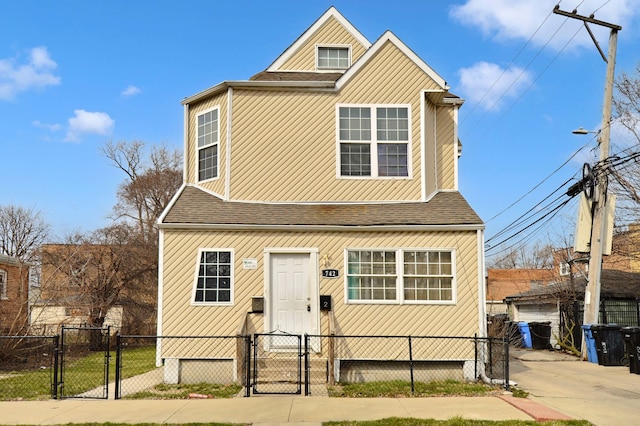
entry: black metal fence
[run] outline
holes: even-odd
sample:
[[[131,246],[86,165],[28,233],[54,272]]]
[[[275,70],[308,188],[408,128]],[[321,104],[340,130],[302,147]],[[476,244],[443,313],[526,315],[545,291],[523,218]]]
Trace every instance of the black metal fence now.
[[[6,400],[19,399],[44,399],[57,397],[59,362],[59,336],[0,336],[0,399]]]
[[[433,382],[447,382],[482,381],[509,388],[509,338],[421,336],[365,336],[319,335],[291,336],[284,340],[278,335],[216,336],[117,336],[109,341],[107,331],[89,336],[80,330],[68,330],[62,339],[57,336],[26,336],[18,337],[0,336],[0,399],[36,399],[77,397],[90,398],[119,398],[136,394],[138,398],[163,397],[155,391],[163,387],[174,393],[173,385],[212,383],[228,386],[235,394],[246,397],[261,393],[292,393],[314,395],[327,392],[327,388],[352,383],[381,382],[392,381],[406,387],[406,392],[414,394],[417,384]],[[86,375],[81,387],[71,389],[77,374]],[[99,335],[104,336],[100,347],[95,346]],[[70,362],[83,362],[79,371]],[[31,394],[24,389],[41,389]]]

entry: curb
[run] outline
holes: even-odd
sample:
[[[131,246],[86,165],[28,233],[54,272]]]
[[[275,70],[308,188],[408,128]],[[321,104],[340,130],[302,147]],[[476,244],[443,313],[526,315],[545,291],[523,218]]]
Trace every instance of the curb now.
[[[541,422],[553,420],[572,420],[574,419],[560,412],[528,399],[522,398],[517,398],[512,396],[500,395],[497,397],[504,401],[535,419],[536,421]]]

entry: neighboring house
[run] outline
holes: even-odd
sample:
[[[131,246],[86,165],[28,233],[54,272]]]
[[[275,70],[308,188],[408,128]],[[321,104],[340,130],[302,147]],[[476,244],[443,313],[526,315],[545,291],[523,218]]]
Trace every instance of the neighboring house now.
[[[23,262],[16,258],[0,254],[0,334],[7,335],[15,335],[24,333],[28,328],[28,316],[29,306],[28,302],[29,292],[29,279],[30,265]]]
[[[109,287],[109,283],[103,278],[106,273],[101,270],[105,268],[108,275],[111,261],[104,246],[96,245],[53,244],[46,244],[41,247],[40,289],[37,298],[32,298],[30,316],[31,330],[32,334],[58,334],[62,326],[74,327],[87,326],[92,323],[91,316],[97,310],[106,312],[103,327],[112,327],[114,332],[122,328],[124,307],[112,304],[100,306],[101,297],[96,297],[96,293],[113,291]],[[104,288],[97,291],[95,281],[101,281]]]
[[[486,292],[487,302],[487,311],[489,315],[499,315],[508,313],[508,306],[505,302],[505,298],[508,296],[525,292],[531,290],[542,289],[550,284],[558,281],[559,274],[553,269],[487,269],[487,288]]]
[[[584,294],[586,286],[586,277],[578,276],[573,279],[553,284],[543,288],[535,289],[506,297],[505,301],[509,305],[513,321],[537,322],[550,321],[552,329],[551,343],[555,346],[559,340],[572,330],[575,345],[579,350],[582,337],[581,327],[583,319]],[[604,269],[601,275],[601,302],[599,318],[599,324],[617,324],[621,326],[640,326],[640,274],[616,270]]]
[[[483,223],[458,190],[458,110],[464,101],[450,93],[446,81],[391,32],[386,32],[372,44],[332,6],[266,69],[247,80],[226,80],[184,100],[184,184],[160,218],[158,335],[168,336],[224,336],[259,333],[366,335],[465,336],[486,335],[483,269]],[[187,359],[208,357],[164,346],[157,353],[165,362],[165,371],[182,369]],[[318,356],[326,356],[327,347],[314,346]],[[268,350],[289,350],[273,343]]]

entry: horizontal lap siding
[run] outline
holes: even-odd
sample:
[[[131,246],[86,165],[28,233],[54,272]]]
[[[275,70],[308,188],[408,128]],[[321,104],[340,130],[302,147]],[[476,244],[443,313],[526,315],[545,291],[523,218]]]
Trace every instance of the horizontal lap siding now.
[[[392,44],[388,42],[361,72],[353,76],[341,92],[261,91],[235,90],[234,95],[234,119],[231,199],[271,201],[395,201],[419,200],[421,195],[420,94],[421,89],[435,88],[435,83]],[[411,156],[413,174],[412,179],[337,179],[336,104],[411,104]],[[431,145],[434,139],[430,137],[426,141]],[[451,171],[452,164],[445,167]],[[446,161],[453,161],[450,155]],[[432,147],[426,152],[434,152]]]
[[[329,20],[308,40],[279,68],[279,70],[300,71],[315,71],[316,67],[315,48],[317,44],[326,45],[351,45],[352,51],[352,62],[354,62],[365,52],[365,48],[334,18]]]
[[[251,310],[251,297],[264,295],[264,247],[317,248],[319,260],[327,255],[330,260],[328,267],[339,269],[340,279],[319,279],[320,294],[332,294],[337,334],[392,335],[438,335],[471,336],[478,331],[478,284],[477,241],[475,232],[433,233],[418,235],[406,232],[375,233],[353,232],[336,232],[325,234],[314,232],[228,232],[182,231],[166,230],[165,235],[164,291],[163,298],[163,335],[233,335],[238,332],[247,312]],[[344,300],[344,247],[359,248],[456,248],[457,305],[345,305]],[[190,306],[199,248],[235,248],[234,306]],[[258,268],[254,270],[242,270],[242,261],[245,257],[258,259]],[[324,332],[326,318],[323,313],[321,319]]]
[[[197,115],[206,110],[219,106],[219,161],[218,178],[210,181],[204,182],[202,187],[217,194],[225,195],[226,171],[227,139],[228,96],[226,91],[222,93],[191,106],[187,125],[188,137],[188,141],[185,154],[185,162],[187,169],[187,182],[192,183],[197,183]]]
[[[438,180],[440,189],[455,189],[455,169],[454,165],[456,160],[457,150],[457,142],[455,136],[454,110],[450,107],[439,107],[437,110],[437,118],[438,122],[437,133],[438,148],[437,161],[441,165],[438,169]]]

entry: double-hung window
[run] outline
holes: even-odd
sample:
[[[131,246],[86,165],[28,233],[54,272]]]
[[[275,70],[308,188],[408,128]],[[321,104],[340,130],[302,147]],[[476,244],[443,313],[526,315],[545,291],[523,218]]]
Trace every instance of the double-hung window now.
[[[455,302],[455,283],[453,254],[452,250],[432,250],[400,249],[368,250],[347,250],[346,257],[347,268],[346,279],[346,286],[347,302],[352,303],[442,303],[449,304]]]
[[[233,303],[233,251],[229,249],[204,249],[199,251],[198,263],[193,293],[193,304],[229,305]]]
[[[197,144],[198,166],[198,181],[202,181],[219,177],[218,176],[219,137],[219,110],[216,108],[197,115]]]
[[[0,299],[7,299],[7,272],[3,270],[0,270]]]
[[[410,110],[408,106],[393,105],[391,106],[338,106],[339,168],[340,176],[347,177],[409,177],[409,134]]]

